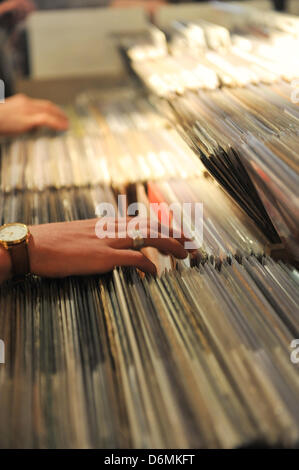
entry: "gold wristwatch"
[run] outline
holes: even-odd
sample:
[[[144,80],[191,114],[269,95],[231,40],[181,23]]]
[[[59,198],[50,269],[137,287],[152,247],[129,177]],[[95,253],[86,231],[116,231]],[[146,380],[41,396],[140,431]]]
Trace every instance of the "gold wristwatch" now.
[[[11,258],[13,275],[15,277],[20,277],[30,273],[30,267],[28,249],[28,244],[30,237],[30,233],[29,229],[26,225],[19,223],[13,223],[9,224],[6,224],[0,227],[0,243],[9,253]]]

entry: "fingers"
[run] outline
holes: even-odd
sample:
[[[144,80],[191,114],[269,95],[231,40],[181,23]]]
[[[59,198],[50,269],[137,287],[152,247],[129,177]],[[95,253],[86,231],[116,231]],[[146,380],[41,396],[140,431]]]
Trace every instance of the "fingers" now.
[[[68,121],[67,117],[63,111],[57,106],[49,100],[45,100],[33,99],[21,94],[16,96],[19,102],[23,107],[23,111],[26,115],[31,116],[33,123],[32,127],[36,127],[45,126],[49,127],[55,130],[66,130],[68,127]]]
[[[3,106],[5,107],[6,120],[1,127],[1,132],[4,134],[17,134],[29,131],[35,128],[46,126],[56,131],[65,131],[68,127],[68,120],[64,113],[55,105],[49,101],[31,99],[25,95],[19,94],[7,99]]]
[[[187,250],[184,249],[184,243],[189,240],[183,235],[179,236],[171,229],[167,229],[159,224],[158,231],[151,230],[147,222],[145,225],[140,222],[139,227],[140,234],[144,239],[144,246],[157,248],[162,254],[166,253],[171,254],[176,257],[182,259],[186,258],[188,254]],[[132,249],[134,245],[134,231],[131,232],[127,225],[126,219],[121,219],[123,220],[116,223],[110,220],[110,223],[113,231],[115,231],[115,237],[111,237],[109,241],[109,246],[119,249]],[[104,219],[102,219],[102,224],[105,225]],[[100,225],[98,225],[98,229],[100,229]],[[194,251],[193,249],[188,251]]]
[[[57,118],[63,119],[67,121],[67,118],[65,114],[60,108],[50,101],[46,100],[42,100],[34,99],[32,103],[33,105],[39,112],[48,113],[52,115],[57,116]]]
[[[43,113],[38,113],[31,116],[30,121],[30,126],[32,129],[38,127],[44,127],[44,126],[57,131],[62,131],[67,130],[68,126],[68,122],[58,117],[45,112]]]
[[[153,275],[157,275],[157,270],[155,265],[142,253],[138,251],[130,250],[123,250],[114,250],[115,260],[115,266],[128,266],[135,267],[146,273],[149,273]]]
[[[163,239],[175,238],[183,246],[185,242],[189,242],[192,240],[184,235],[183,231],[175,229],[165,226],[158,222],[153,226],[151,226],[151,222],[147,218],[133,217],[120,217],[116,219],[105,217],[101,219],[101,225],[99,225],[99,230],[102,226],[108,233],[110,229],[115,233],[116,237],[122,240],[122,245],[118,246],[124,248],[132,247],[132,243],[128,241],[133,239],[136,231],[137,230],[144,239],[148,242],[148,239],[165,238]],[[131,222],[133,222],[133,226],[129,227]]]
[[[184,259],[188,256],[188,252],[184,249],[182,241],[171,238],[159,238],[158,236],[155,238],[144,238],[144,247],[153,247],[159,250],[163,254],[167,253],[176,257],[180,259]],[[109,240],[109,245],[115,248],[120,249],[126,249],[133,248],[134,241],[130,236],[125,238],[118,238]]]
[[[153,247],[157,249],[163,253],[167,253],[174,256],[179,259],[185,259],[188,255],[188,251],[184,248],[182,243],[180,241],[173,238],[150,238],[145,240],[145,247]],[[132,247],[133,245],[133,240],[131,239]]]
[[[67,117],[63,111],[57,106],[50,101],[46,100],[32,100],[32,105],[36,114],[35,119],[43,121],[41,122],[46,122],[46,124],[41,124],[42,126],[46,126],[52,129],[57,130],[66,130],[68,127],[68,121]],[[41,126],[38,123],[37,126]]]

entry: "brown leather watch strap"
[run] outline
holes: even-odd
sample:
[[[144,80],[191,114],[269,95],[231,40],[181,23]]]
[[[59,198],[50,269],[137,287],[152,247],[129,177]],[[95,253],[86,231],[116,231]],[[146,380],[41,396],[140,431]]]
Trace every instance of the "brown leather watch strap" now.
[[[25,241],[17,245],[9,247],[9,250],[12,262],[13,275],[16,277],[25,276],[25,275],[30,273],[30,267],[28,251],[27,245],[26,241]]]

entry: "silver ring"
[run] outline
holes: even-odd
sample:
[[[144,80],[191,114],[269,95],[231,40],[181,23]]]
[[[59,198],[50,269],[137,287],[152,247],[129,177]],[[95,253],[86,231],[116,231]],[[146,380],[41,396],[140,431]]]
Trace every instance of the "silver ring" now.
[[[145,241],[140,232],[136,230],[135,233],[136,234],[132,237],[133,241],[133,249],[135,250],[139,250],[144,247],[145,243]]]

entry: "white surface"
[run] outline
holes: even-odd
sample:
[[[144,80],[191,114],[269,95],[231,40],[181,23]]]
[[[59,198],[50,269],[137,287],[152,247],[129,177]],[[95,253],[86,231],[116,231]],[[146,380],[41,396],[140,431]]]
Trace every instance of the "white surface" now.
[[[127,31],[132,31],[140,29],[146,24],[146,17],[143,10],[139,8],[119,9],[98,8],[94,9],[54,10],[36,12],[29,17],[27,26],[29,41],[29,49],[32,78],[52,78],[89,76],[96,75],[116,75],[122,73],[123,69],[122,63],[119,55],[110,36],[112,32]]]

